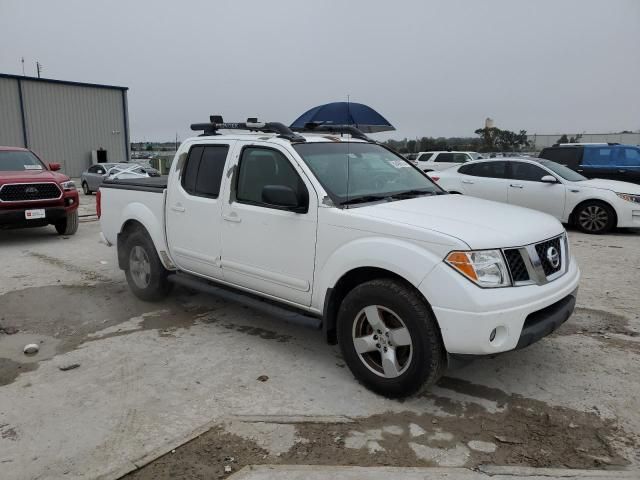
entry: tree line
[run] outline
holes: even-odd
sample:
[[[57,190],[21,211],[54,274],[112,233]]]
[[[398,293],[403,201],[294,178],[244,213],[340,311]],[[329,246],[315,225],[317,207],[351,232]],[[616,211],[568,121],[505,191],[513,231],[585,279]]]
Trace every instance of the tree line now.
[[[527,149],[531,145],[527,138],[527,134],[526,130],[521,130],[517,133],[512,131],[500,129],[496,127],[486,127],[478,129],[474,132],[478,137],[423,137],[418,139],[388,140],[384,143],[391,148],[401,153],[414,153],[423,151],[444,150],[454,150],[488,152],[515,152]]]

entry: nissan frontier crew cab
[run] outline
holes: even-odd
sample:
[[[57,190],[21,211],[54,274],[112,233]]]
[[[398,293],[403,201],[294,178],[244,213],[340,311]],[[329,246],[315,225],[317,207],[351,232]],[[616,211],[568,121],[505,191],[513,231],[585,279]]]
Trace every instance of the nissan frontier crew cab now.
[[[568,318],[574,309],[580,274],[561,223],[549,215],[524,208],[446,193],[410,162],[351,127],[308,124],[304,130],[294,132],[280,123],[258,123],[224,124],[219,116],[209,123],[192,125],[193,130],[205,130],[203,135],[188,139],[179,147],[167,178],[106,181],[99,190],[98,209],[105,242],[117,246],[118,261],[134,294],[147,301],[164,298],[174,283],[206,288],[219,284],[283,304],[321,319],[322,329],[329,343],[339,343],[344,359],[356,378],[373,391],[393,398],[412,394],[434,383],[452,358],[490,355],[523,348],[552,332]]]

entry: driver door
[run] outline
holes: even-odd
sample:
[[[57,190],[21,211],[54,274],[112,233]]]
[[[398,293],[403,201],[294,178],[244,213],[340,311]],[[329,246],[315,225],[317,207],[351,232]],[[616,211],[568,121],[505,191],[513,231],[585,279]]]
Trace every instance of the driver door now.
[[[509,181],[508,196],[508,203],[541,211],[550,214],[559,219],[562,219],[564,215],[566,187],[563,183],[550,183],[542,182],[541,177],[551,175],[551,174],[539,166],[526,162],[513,161],[508,163],[510,168],[507,169]]]
[[[300,305],[310,306],[315,260],[317,221],[317,194],[295,160],[289,153],[282,149],[250,142],[243,142],[238,145],[240,152],[233,170],[230,193],[226,197],[222,209],[222,268],[225,281],[269,295],[275,296]],[[280,185],[289,187],[294,190],[299,198],[308,198],[308,208],[303,214],[265,203],[262,194],[265,185]]]

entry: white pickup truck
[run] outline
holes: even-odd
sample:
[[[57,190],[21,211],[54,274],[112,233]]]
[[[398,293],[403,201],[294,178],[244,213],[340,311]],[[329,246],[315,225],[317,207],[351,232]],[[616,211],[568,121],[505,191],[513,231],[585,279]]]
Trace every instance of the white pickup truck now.
[[[220,284],[271,300],[320,319],[327,341],[339,344],[345,360],[356,378],[370,389],[390,397],[408,396],[436,382],[451,359],[495,354],[525,347],[552,332],[571,315],[575,304],[580,272],[570,253],[564,228],[553,216],[531,210],[445,192],[410,162],[352,128],[324,126],[296,133],[279,123],[213,123],[191,125],[205,134],[185,141],[178,150],[167,179],[105,181],[99,192],[98,208],[104,240],[118,249],[118,260],[133,293],[144,300],[156,300],[166,296],[174,283],[207,289]]]

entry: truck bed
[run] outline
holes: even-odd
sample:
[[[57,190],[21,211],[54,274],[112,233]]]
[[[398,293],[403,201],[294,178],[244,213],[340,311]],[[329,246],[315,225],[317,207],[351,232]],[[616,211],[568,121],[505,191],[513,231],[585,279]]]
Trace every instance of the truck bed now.
[[[167,176],[161,176],[157,177],[152,177],[136,179],[118,179],[106,180],[102,183],[101,188],[109,188],[125,190],[132,190],[162,193],[167,188],[168,178]]]

